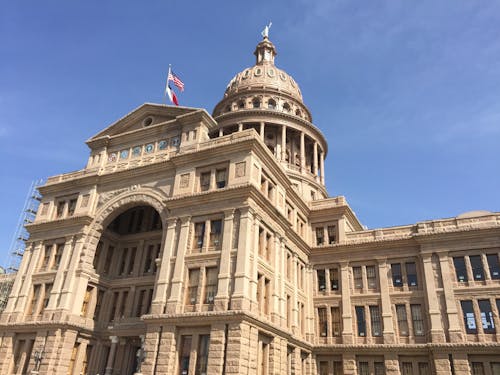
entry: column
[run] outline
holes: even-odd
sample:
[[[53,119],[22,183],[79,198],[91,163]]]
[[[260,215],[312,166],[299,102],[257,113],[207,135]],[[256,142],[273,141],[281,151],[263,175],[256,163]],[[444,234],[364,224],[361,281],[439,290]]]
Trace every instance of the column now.
[[[249,309],[250,306],[249,299],[250,266],[248,261],[251,250],[251,232],[252,218],[249,206],[241,209],[238,244],[236,267],[234,278],[234,289],[231,301],[231,309],[236,310],[245,309]]]
[[[425,253],[421,255],[425,280],[425,293],[429,309],[430,333],[432,343],[433,342],[445,342],[445,336],[441,320],[441,316],[436,288],[432,263],[432,253]]]
[[[320,150],[320,178],[321,184],[325,185],[325,177],[324,160],[324,154],[323,150]]]
[[[228,309],[231,274],[231,261],[232,237],[234,214],[234,209],[224,211],[224,218],[223,231],[222,246],[219,270],[218,281],[217,294],[214,300],[214,311],[224,311]]]
[[[300,328],[299,316],[298,297],[298,293],[297,288],[293,288],[293,293],[291,297],[292,303],[292,326],[291,324],[292,332],[296,335],[301,335]],[[292,255],[292,269],[291,276],[292,274],[291,280],[293,285],[297,285],[297,256],[294,252]]]
[[[388,375],[401,375],[400,371],[398,355],[397,351],[391,351],[387,354],[385,354],[384,359],[384,365],[386,370],[385,374]],[[417,372],[417,369],[413,370]]]
[[[471,375],[471,373],[469,365],[468,356],[467,352],[458,352],[453,354],[453,362],[454,374],[457,375]],[[487,368],[486,370],[486,374],[488,374]]]
[[[315,178],[316,182],[317,181],[319,180],[318,171],[318,143],[316,142],[314,142],[313,147],[313,171]]]
[[[225,134],[223,134],[223,129],[221,126],[219,129],[219,137],[221,137]]]
[[[15,311],[22,314],[26,307],[27,300],[32,284],[31,278],[34,272],[36,272],[39,261],[40,256],[43,245],[42,241],[38,241],[37,243],[32,246],[33,251],[29,265],[25,276],[21,286],[20,287],[20,292],[18,296],[18,300],[15,309]],[[16,276],[21,278],[21,275]]]
[[[343,370],[343,374],[346,375],[356,375],[357,373],[356,357],[354,353],[350,352],[345,352],[342,354]]]
[[[167,299],[167,291],[169,282],[168,278],[170,269],[170,259],[172,255],[175,244],[174,243],[175,234],[177,222],[177,218],[171,218],[167,220],[166,224],[167,229],[163,239],[163,248],[161,252],[161,258],[159,266],[157,270],[156,280],[151,310],[152,314],[160,314],[164,312]]]
[[[244,131],[243,130],[243,123],[238,123],[238,132]]]
[[[341,262],[340,265],[341,291],[342,297],[342,344],[353,344],[352,320],[352,316],[350,294],[349,271],[349,267],[348,262]]]
[[[171,284],[171,295],[167,302],[167,312],[179,313],[182,306],[182,296],[181,296],[184,277],[185,264],[184,260],[188,245],[189,228],[191,221],[191,216],[186,216],[181,218],[181,228],[178,243],[177,254]]]
[[[62,256],[59,268],[55,277],[47,310],[57,309],[57,304],[60,295],[62,291],[62,287],[68,264],[70,258],[72,245],[73,245],[75,236],[68,236],[65,238],[65,242]]]
[[[305,168],[306,165],[305,160],[305,136],[304,132],[301,132],[300,135],[300,163],[301,171],[303,172]]]
[[[284,161],[286,160],[286,135],[287,129],[285,125],[282,125],[281,145],[281,160]]]
[[[271,262],[274,267],[275,271],[273,280],[272,303],[272,321],[276,324],[280,326],[281,322],[280,320],[283,315],[282,305],[282,301],[281,280],[283,276],[281,272],[281,241],[279,235],[275,234],[272,239],[274,242],[272,249]]]
[[[262,306],[262,301],[256,301],[257,291],[259,287],[262,292],[261,299],[263,296],[264,288],[264,284],[258,286],[257,271],[257,266],[259,254],[260,250],[264,251],[265,243],[265,237],[266,235],[265,230],[261,239],[259,233],[260,222],[261,220],[258,216],[254,215],[254,239],[250,244],[251,248],[249,258],[248,256],[248,261],[250,264],[250,272],[249,276],[250,282],[249,295],[251,302],[251,310],[255,312],[259,312],[259,306]],[[269,303],[268,307],[270,307],[270,301],[267,302]],[[267,192],[267,184],[265,189]],[[253,243],[253,247],[251,244]]]
[[[22,258],[20,266],[14,282],[11,291],[7,306],[4,311],[6,313],[11,313],[15,306],[15,302],[18,296],[19,291],[22,285],[23,278],[20,276],[25,274],[32,257],[34,244],[30,243],[27,247]]]
[[[380,287],[381,297],[381,314],[383,322],[383,331],[384,343],[386,344],[395,343],[395,336],[393,324],[391,304],[388,285],[387,271],[387,264],[386,259],[378,259],[378,266]]]
[[[65,247],[64,251],[71,251],[71,257],[66,275],[66,279],[64,280],[64,284],[61,291],[60,299],[60,303],[59,307],[68,310],[72,310],[76,313],[81,306],[76,306],[72,297],[74,297],[74,293],[71,292],[75,290],[73,286],[74,286],[76,275],[76,270],[78,266],[80,255],[83,245],[83,238],[84,237],[80,236],[74,239],[69,249]]]
[[[113,371],[114,360],[115,358],[117,347],[119,340],[117,336],[110,336],[111,344],[109,352],[107,361],[104,375],[112,375]]]
[[[265,126],[265,122],[260,122],[260,129],[259,134],[262,140],[264,140]]]
[[[463,341],[463,334],[459,322],[459,317],[455,300],[453,289],[453,284],[451,280],[453,280],[453,275],[450,269],[449,260],[447,253],[438,253],[442,272],[443,285],[443,289],[446,303],[446,311],[448,315],[449,329],[449,336],[450,342],[459,342]]]
[[[448,354],[446,353],[434,353],[433,358],[434,356],[434,364],[435,374],[438,375],[451,375],[452,373]]]

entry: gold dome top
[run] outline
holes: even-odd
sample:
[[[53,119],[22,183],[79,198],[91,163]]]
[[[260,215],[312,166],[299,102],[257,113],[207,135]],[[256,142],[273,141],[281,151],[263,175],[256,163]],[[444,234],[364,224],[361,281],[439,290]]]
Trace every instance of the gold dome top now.
[[[276,49],[273,43],[265,35],[263,39],[257,46],[254,53],[256,57],[256,64],[252,67],[246,69],[234,76],[227,86],[224,96],[226,98],[234,94],[251,91],[253,89],[272,89],[287,94],[302,103],[302,97],[300,89],[298,85],[292,77],[284,71],[278,68],[274,64],[274,59],[276,55]]]

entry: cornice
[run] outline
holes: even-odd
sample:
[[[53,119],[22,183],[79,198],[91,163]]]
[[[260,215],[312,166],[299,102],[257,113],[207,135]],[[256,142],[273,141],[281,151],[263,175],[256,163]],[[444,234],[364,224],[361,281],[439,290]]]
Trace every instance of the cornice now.
[[[24,225],[31,235],[33,235],[42,232],[54,230],[68,229],[71,228],[79,229],[91,223],[93,219],[91,216],[85,215],[77,215],[67,218],[54,220],[38,221],[30,224]]]

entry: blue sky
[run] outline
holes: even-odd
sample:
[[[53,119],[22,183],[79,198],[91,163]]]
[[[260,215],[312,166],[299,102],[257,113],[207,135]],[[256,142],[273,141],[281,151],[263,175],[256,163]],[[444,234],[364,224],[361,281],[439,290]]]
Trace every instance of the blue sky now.
[[[160,1],[0,1],[0,208],[0,260],[7,264],[7,252],[31,180],[83,168],[88,154],[85,140],[144,102],[163,102],[164,81],[169,62],[184,81],[187,89],[178,97],[182,105],[205,108],[211,112],[232,76],[254,62],[253,51],[264,25],[273,21],[270,36],[278,50],[277,65],[292,75],[301,87],[305,103],[312,111],[313,121],[325,134],[330,148],[327,160],[327,185],[330,195],[345,195],[361,221],[370,228],[408,224],[429,219],[451,217],[470,210],[500,211],[500,2],[453,0],[441,1],[355,0],[217,2]]]

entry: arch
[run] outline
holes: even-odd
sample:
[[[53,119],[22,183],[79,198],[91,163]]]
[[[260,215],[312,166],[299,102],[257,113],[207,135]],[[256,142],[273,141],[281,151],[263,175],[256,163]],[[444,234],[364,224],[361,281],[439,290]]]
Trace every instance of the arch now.
[[[252,100],[252,104],[253,108],[260,108],[261,104],[261,102],[259,98],[255,98]]]
[[[97,211],[94,219],[89,226],[87,237],[84,243],[84,247],[80,263],[87,263],[91,268],[97,245],[104,230],[114,219],[127,210],[135,206],[142,205],[148,205],[154,208],[160,216],[164,232],[166,228],[167,212],[168,210],[164,202],[167,197],[162,190],[150,188],[132,187],[105,202]]]
[[[268,102],[268,109],[276,109],[276,101],[273,99],[269,99]]]

